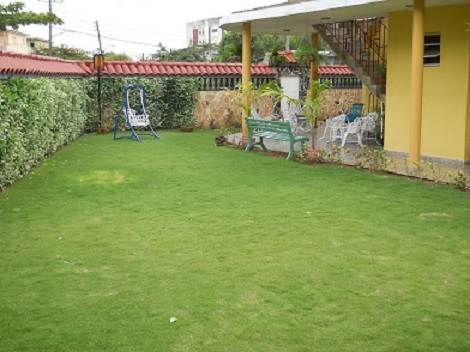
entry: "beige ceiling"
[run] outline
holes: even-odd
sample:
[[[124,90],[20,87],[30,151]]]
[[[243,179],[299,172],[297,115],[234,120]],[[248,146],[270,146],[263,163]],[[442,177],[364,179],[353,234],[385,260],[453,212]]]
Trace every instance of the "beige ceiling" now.
[[[408,10],[411,11],[414,0],[314,0],[293,4],[276,6],[239,12],[226,16],[221,19],[221,27],[226,30],[233,31],[241,31],[243,22],[251,22],[252,33],[290,35],[306,35],[313,31],[312,25],[331,22],[340,22],[353,19],[376,17],[387,17],[390,12],[404,11]],[[443,6],[462,4],[470,4],[470,0],[426,0],[426,7]]]

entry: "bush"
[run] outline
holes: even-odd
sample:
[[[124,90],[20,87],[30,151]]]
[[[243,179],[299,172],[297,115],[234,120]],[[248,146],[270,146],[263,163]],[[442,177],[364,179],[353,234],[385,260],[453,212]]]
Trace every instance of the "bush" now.
[[[4,190],[9,185],[23,176],[46,156],[50,155],[62,146],[73,141],[83,132],[88,116],[86,112],[89,105],[89,98],[87,94],[88,80],[57,79],[53,80],[42,78],[38,79],[12,79],[0,81],[0,190]]]
[[[145,87],[146,95],[146,111],[150,118],[153,127],[170,128],[180,127],[186,120],[194,118],[195,100],[195,94],[199,84],[198,79],[176,78],[163,78],[159,79],[151,78],[105,78],[101,80],[102,92],[102,119],[107,125],[112,126],[115,118],[122,106],[124,101],[124,87],[131,84],[139,84]],[[93,77],[88,93],[90,98],[93,102],[90,114],[92,117],[87,126],[87,131],[95,131],[99,121],[99,113],[97,103],[97,80]],[[131,96],[131,105],[135,108],[140,107],[140,97],[136,96]]]

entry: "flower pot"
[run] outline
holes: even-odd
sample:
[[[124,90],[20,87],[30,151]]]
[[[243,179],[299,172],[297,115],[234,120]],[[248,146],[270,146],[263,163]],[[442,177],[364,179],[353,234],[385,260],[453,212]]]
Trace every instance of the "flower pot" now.
[[[307,161],[310,163],[315,164],[319,162],[319,155],[320,151],[309,146],[306,150]]]
[[[183,132],[193,132],[194,127],[186,126],[181,126],[180,129]]]

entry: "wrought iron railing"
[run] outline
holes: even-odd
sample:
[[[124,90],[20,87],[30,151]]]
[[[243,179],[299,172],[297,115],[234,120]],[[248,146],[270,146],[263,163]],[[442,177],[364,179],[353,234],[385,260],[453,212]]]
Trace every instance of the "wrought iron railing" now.
[[[388,28],[383,22],[381,18],[371,18],[369,19],[356,20],[338,23],[324,24],[323,26],[327,34],[335,37],[338,43],[341,44],[345,51],[351,55],[358,64],[362,67],[375,83],[379,84],[383,84],[385,79],[387,41]]]
[[[339,76],[320,76],[319,78],[319,82],[322,83],[329,81],[330,83],[330,88],[337,89],[358,89],[362,88],[362,83],[360,79],[354,76],[345,76],[347,77]]]
[[[218,91],[226,89],[233,90],[242,83],[241,75],[237,77],[199,77],[199,91]],[[277,79],[274,77],[252,77],[252,82],[255,87],[258,87],[271,81]]]

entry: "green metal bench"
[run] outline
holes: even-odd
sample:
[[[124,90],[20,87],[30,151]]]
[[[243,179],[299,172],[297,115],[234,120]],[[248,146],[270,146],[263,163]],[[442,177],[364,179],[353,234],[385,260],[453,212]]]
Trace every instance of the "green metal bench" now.
[[[259,119],[255,119],[251,117],[246,117],[246,123],[248,130],[248,144],[244,152],[251,150],[254,146],[258,145],[262,147],[264,151],[268,151],[263,142],[264,138],[289,142],[289,153],[286,159],[290,159],[295,153],[294,147],[295,143],[301,143],[301,150],[305,150],[305,142],[309,141],[308,136],[297,136],[292,133],[290,123],[281,121],[274,121]],[[259,138],[259,142],[255,142],[255,138]]]

